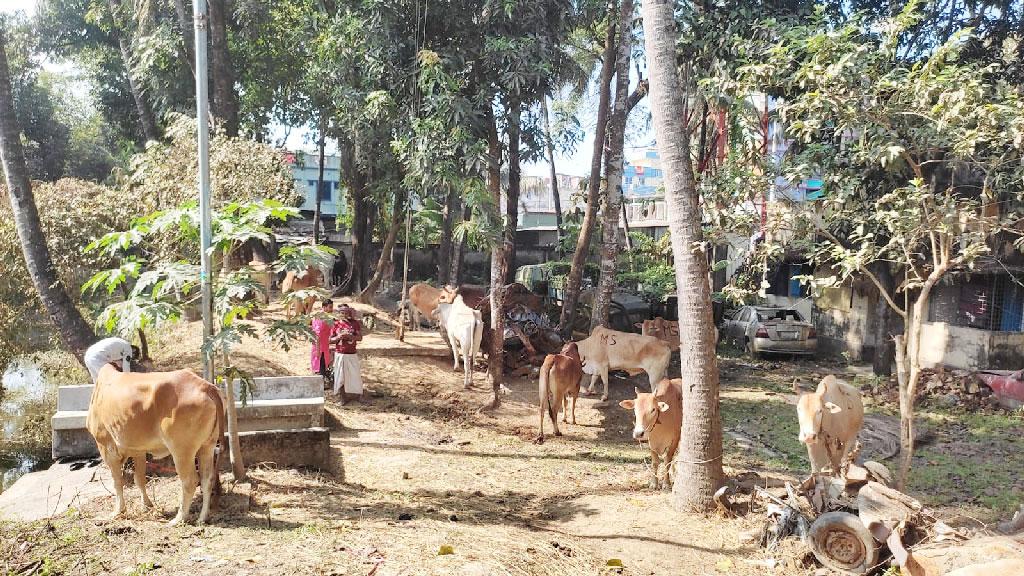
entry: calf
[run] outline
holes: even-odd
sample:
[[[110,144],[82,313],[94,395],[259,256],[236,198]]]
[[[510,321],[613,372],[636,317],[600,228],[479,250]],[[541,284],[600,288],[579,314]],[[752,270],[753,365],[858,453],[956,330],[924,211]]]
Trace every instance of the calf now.
[[[436,312],[439,317],[447,335],[454,357],[454,369],[458,371],[460,354],[463,360],[465,376],[464,381],[465,388],[470,388],[472,381],[472,372],[476,355],[479,351],[483,330],[483,325],[481,312],[468,307],[464,302],[461,296],[445,288],[440,297]]]
[[[282,295],[286,296],[291,293],[318,287],[323,284],[323,272],[318,268],[310,266],[303,272],[288,271],[281,285]],[[291,302],[286,302],[286,315],[290,320],[293,315],[293,307],[295,314],[300,315],[310,314],[316,297],[309,296],[304,298],[298,298]]]
[[[671,487],[671,468],[679,444],[683,412],[681,379],[662,379],[654,393],[643,393],[635,387],[636,399],[620,401],[620,407],[634,412],[634,426],[632,435],[635,440],[648,442],[652,461],[652,474],[651,487],[657,489],[662,486]],[[664,462],[664,484],[660,484],[659,465]]]
[[[813,473],[820,473],[826,463],[831,463],[832,474],[839,474],[842,461],[853,448],[863,423],[864,411],[861,395],[858,389],[829,375],[822,379],[815,392],[801,394],[795,382],[793,391],[799,395],[797,403],[797,412],[800,429],[799,440],[807,445],[808,453]]]
[[[146,453],[151,454],[157,459],[171,455],[181,483],[181,500],[178,512],[171,525],[185,521],[197,485],[201,480],[203,501],[198,524],[206,522],[214,489],[219,489],[219,468],[215,449],[225,432],[224,401],[218,388],[188,370],[160,373],[122,373],[112,364],[106,364],[99,371],[87,415],[87,428],[95,439],[102,458],[111,471],[116,495],[114,518],[126,511],[121,470],[128,457],[134,460],[136,485],[141,489],[144,506],[153,507],[145,489]],[[199,475],[195,472],[198,457]]]
[[[540,430],[537,438],[538,444],[544,440],[544,417],[546,411],[551,420],[555,436],[561,436],[557,419],[559,409],[562,409],[562,422],[568,423],[567,416],[569,412],[569,399],[571,398],[572,424],[576,425],[575,408],[583,374],[581,361],[576,343],[570,342],[563,347],[560,354],[551,354],[547,355],[541,368],[539,378]]]
[[[588,338],[577,342],[578,347],[583,364],[584,373],[592,376],[588,394],[592,394],[598,377],[602,379],[604,386],[602,401],[608,400],[609,370],[644,370],[648,375],[652,391],[665,375],[671,356],[671,350],[668,345],[654,337],[616,331],[603,327],[596,327]]]

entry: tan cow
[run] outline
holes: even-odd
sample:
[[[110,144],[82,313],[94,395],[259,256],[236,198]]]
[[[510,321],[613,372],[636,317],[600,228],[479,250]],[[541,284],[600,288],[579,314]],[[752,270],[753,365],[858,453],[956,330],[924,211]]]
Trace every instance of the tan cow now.
[[[596,382],[599,376],[604,383],[603,401],[608,400],[609,370],[645,371],[648,375],[652,391],[665,375],[671,358],[671,351],[668,345],[653,337],[616,331],[603,327],[596,327],[588,338],[577,342],[583,366],[584,373],[592,376],[589,388],[586,394],[593,394]]]
[[[634,412],[634,428],[632,434],[633,438],[639,441],[647,441],[651,453],[653,477],[651,483],[652,488],[657,489],[661,486],[670,487],[672,463],[679,445],[683,412],[682,399],[682,379],[662,379],[654,393],[644,393],[635,387],[636,399],[620,401],[620,407]],[[664,484],[660,484],[659,467],[664,462]]]
[[[434,320],[434,311],[436,310],[442,291],[425,283],[417,283],[409,289],[408,299],[412,325],[412,330],[419,330],[423,316]]]
[[[948,573],[946,576],[1019,576],[1024,575],[1024,559],[1016,558],[1018,559],[1005,559],[979,564],[975,564],[961,568]]]
[[[136,485],[141,489],[144,506],[153,507],[145,489],[146,453],[161,458],[171,455],[181,483],[181,501],[177,516],[170,523],[175,525],[185,520],[197,485],[201,478],[203,501],[198,523],[205,523],[209,514],[211,495],[215,489],[219,491],[219,468],[215,449],[225,432],[224,400],[218,389],[189,370],[160,373],[121,373],[110,363],[100,369],[90,403],[86,427],[95,439],[101,456],[112,473],[116,496],[114,518],[126,511],[121,470],[126,459],[130,457],[134,462]],[[199,474],[195,471],[198,456]]]
[[[544,440],[544,417],[546,411],[551,420],[555,436],[561,436],[558,426],[558,411],[562,409],[562,422],[568,423],[569,401],[571,397],[571,406],[572,424],[576,424],[575,409],[583,374],[581,361],[576,343],[570,341],[562,349],[560,354],[550,354],[546,356],[539,375],[539,394],[540,416],[539,434],[537,438],[538,444]]]
[[[822,379],[815,392],[801,394],[794,382],[794,392],[800,394],[797,404],[797,411],[800,428],[799,437],[800,441],[806,444],[813,473],[818,473],[830,462],[833,474],[838,474],[843,460],[856,444],[856,438],[863,424],[864,410],[860,390],[829,375]]]
[[[323,285],[323,274],[320,269],[312,266],[300,274],[293,271],[288,271],[281,285],[282,295],[286,296],[291,293],[318,287]],[[316,297],[310,296],[303,299],[297,299],[292,303],[286,304],[286,313],[289,320],[293,315],[293,306],[295,315],[303,315],[311,313]]]

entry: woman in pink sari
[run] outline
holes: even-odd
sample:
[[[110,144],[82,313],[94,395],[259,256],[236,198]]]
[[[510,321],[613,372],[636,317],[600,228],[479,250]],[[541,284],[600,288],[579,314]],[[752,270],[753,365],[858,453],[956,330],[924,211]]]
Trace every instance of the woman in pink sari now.
[[[319,374],[323,377],[325,390],[333,385],[334,378],[332,373],[333,355],[331,341],[331,336],[334,325],[333,312],[333,301],[325,298],[321,303],[321,314],[314,317],[311,322],[311,327],[315,337],[311,353],[311,369],[314,373]]]

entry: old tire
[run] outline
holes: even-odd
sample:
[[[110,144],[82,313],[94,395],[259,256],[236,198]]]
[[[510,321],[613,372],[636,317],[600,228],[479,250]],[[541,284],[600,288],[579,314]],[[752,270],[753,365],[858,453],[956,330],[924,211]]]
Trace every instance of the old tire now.
[[[857,516],[846,512],[828,512],[818,517],[812,524],[808,532],[807,541],[818,561],[828,568],[849,574],[865,574],[876,565],[878,557],[878,546],[870,533]]]

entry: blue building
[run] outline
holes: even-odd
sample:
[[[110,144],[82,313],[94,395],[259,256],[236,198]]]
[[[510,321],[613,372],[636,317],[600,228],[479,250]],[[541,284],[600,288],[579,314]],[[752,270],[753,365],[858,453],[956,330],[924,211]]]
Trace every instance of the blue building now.
[[[296,188],[305,198],[300,208],[304,212],[314,213],[316,199],[315,194],[318,180],[319,164],[319,158],[317,154],[300,152],[289,153],[288,158],[296,183]],[[325,155],[323,188],[320,190],[321,208],[322,215],[334,219],[337,215],[345,213],[346,201],[344,191],[340,183],[340,158],[335,155]]]

